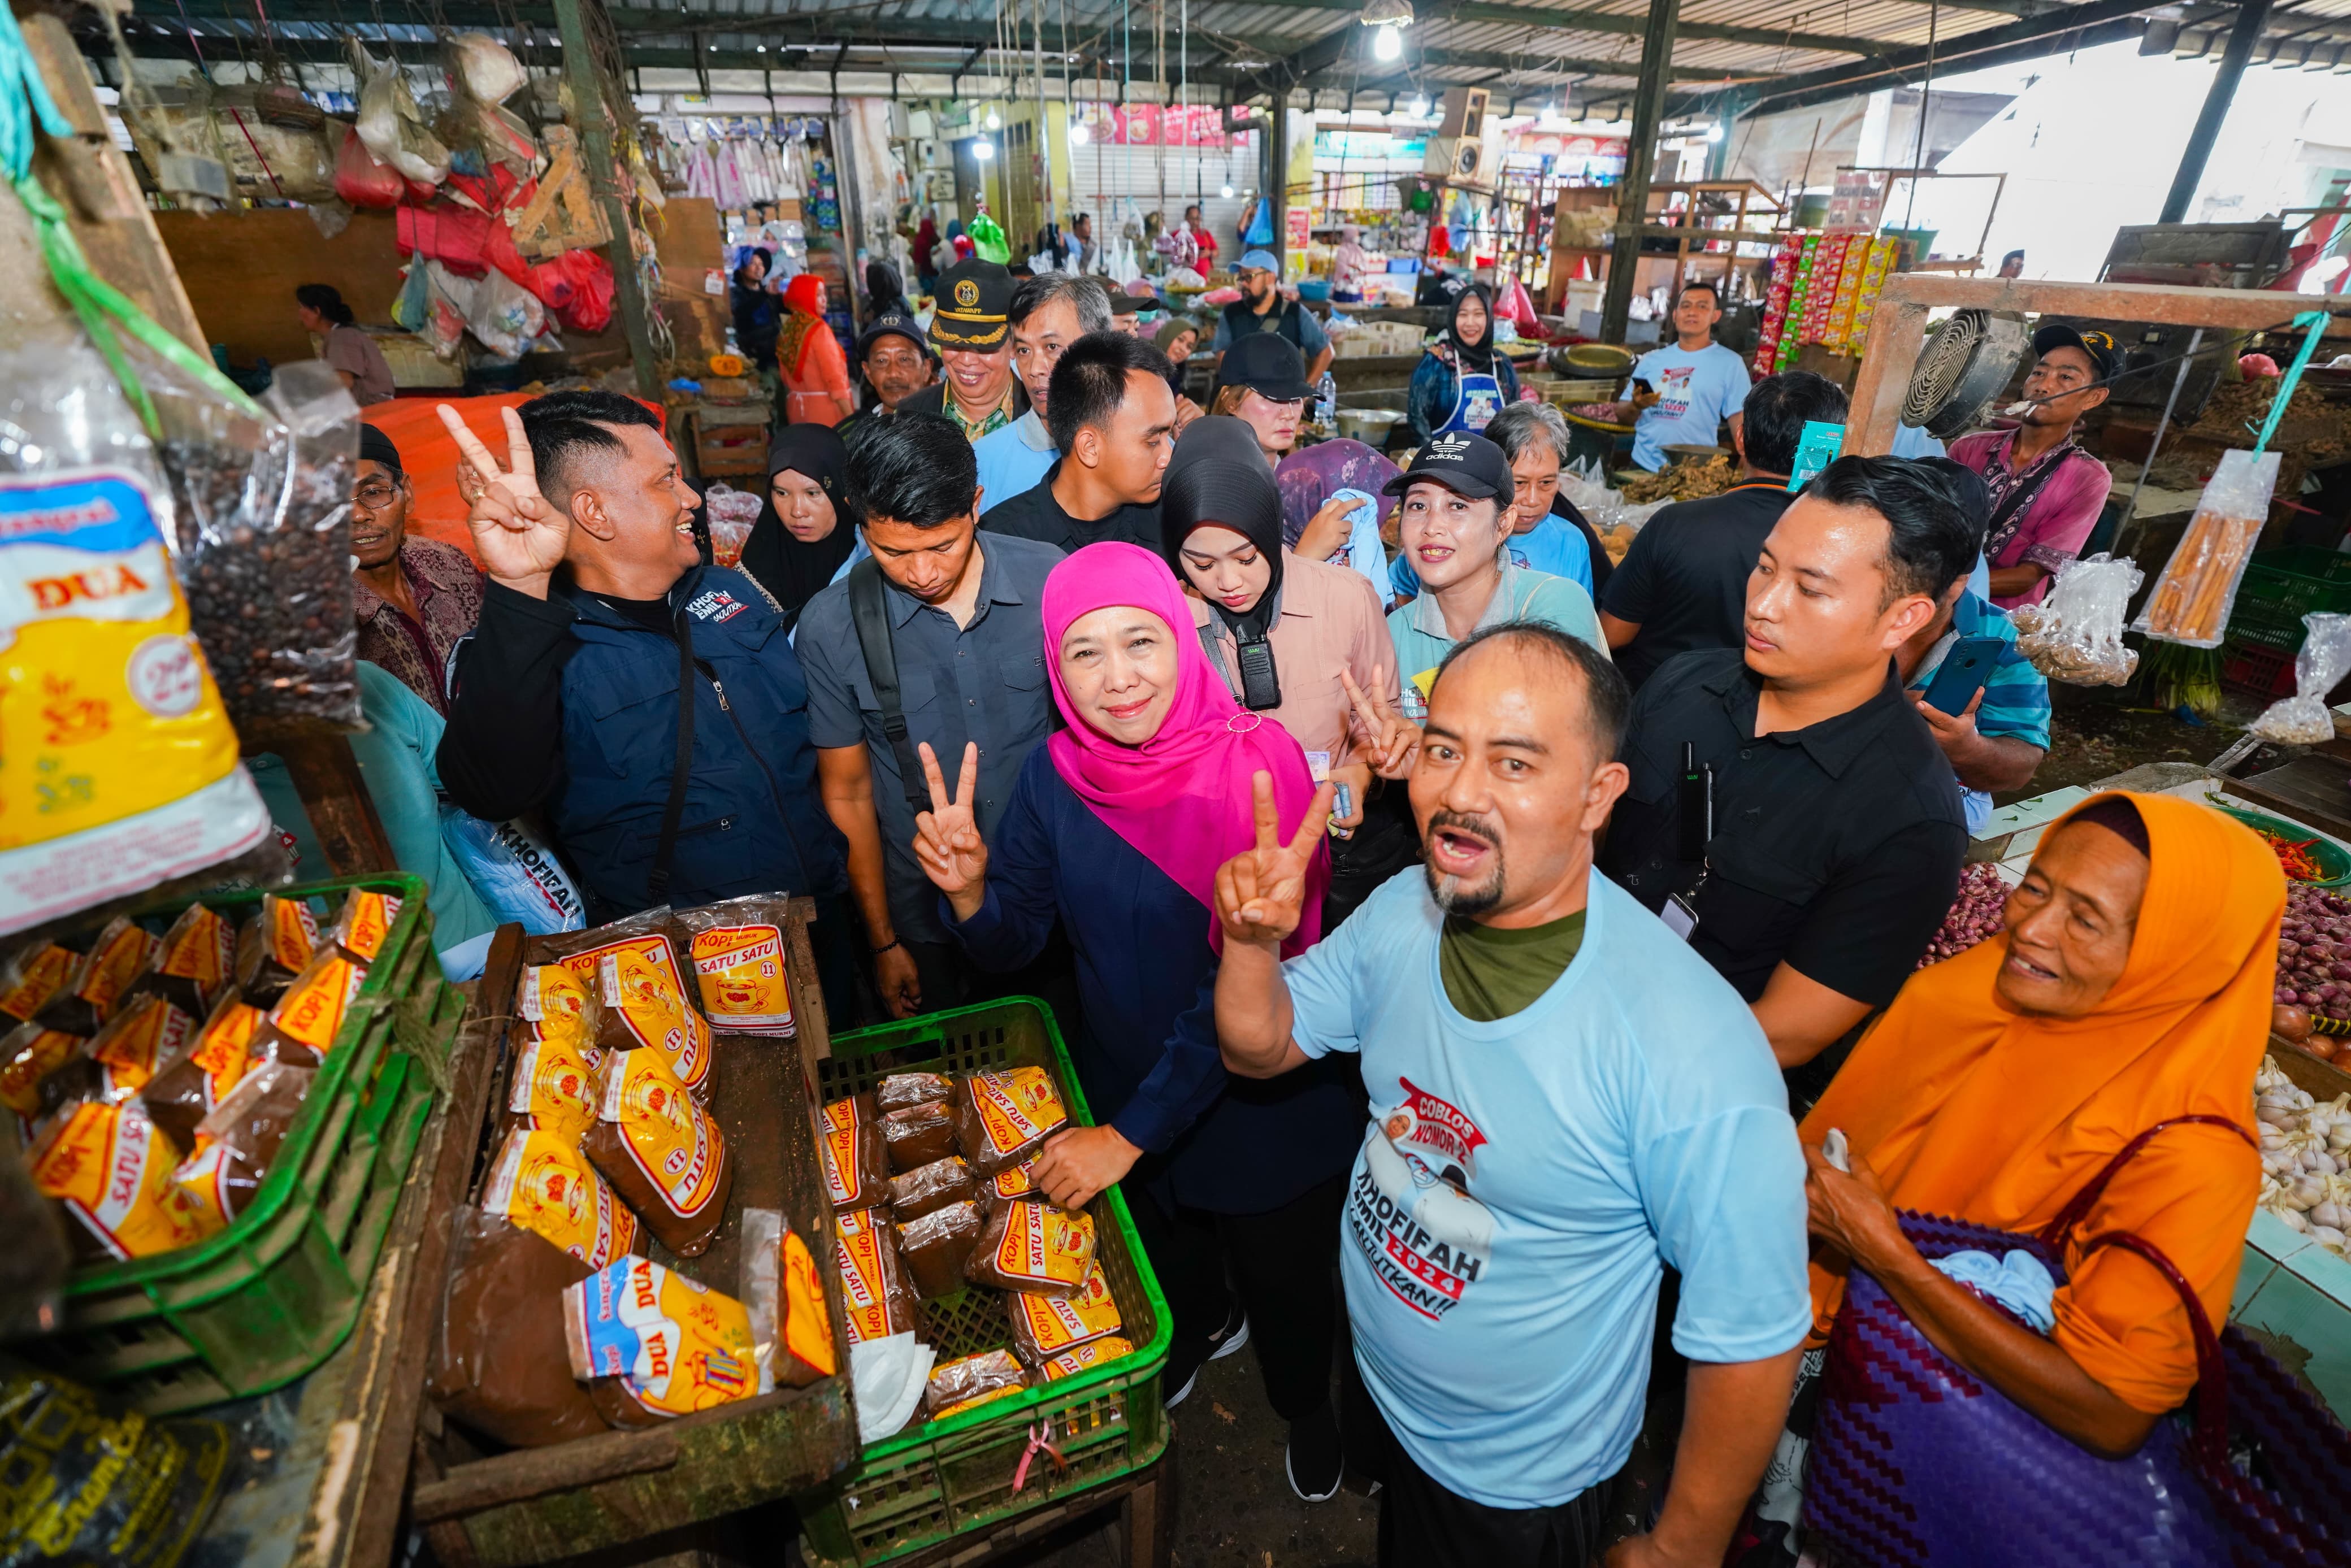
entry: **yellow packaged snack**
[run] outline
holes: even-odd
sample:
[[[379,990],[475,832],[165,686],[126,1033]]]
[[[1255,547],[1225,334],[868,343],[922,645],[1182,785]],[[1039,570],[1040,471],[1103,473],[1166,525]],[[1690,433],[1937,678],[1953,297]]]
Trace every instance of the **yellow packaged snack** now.
[[[507,1107],[516,1125],[549,1132],[575,1148],[596,1118],[598,1097],[594,1071],[571,1045],[553,1038],[527,1040],[517,1055],[511,1075]]]
[[[39,942],[11,954],[0,966],[0,1012],[21,1020],[31,1020],[71,980],[81,956],[55,942]]]
[[[402,904],[398,896],[367,889],[354,889],[348,894],[331,929],[331,939],[346,953],[363,965],[374,963]]]
[[[0,1037],[0,1105],[17,1115],[26,1127],[40,1114],[40,1080],[78,1057],[86,1041],[81,1037],[27,1022]]]
[[[1066,1297],[1022,1291],[1007,1298],[1014,1348],[1025,1364],[1036,1367],[1060,1353],[1115,1333],[1124,1325],[1098,1260],[1092,1264],[1079,1288]]]
[[[608,1421],[618,1427],[643,1427],[755,1396],[772,1386],[758,1364],[748,1311],[743,1303],[643,1258],[632,1256],[616,1261],[564,1291],[565,1329],[573,1377],[584,1382]]]
[[[637,1239],[637,1220],[578,1151],[550,1132],[517,1127],[510,1130],[485,1190],[482,1209],[537,1233],[591,1267],[600,1268],[633,1249]]]
[[[1063,1210],[1042,1202],[1020,1198],[993,1210],[971,1258],[967,1272],[972,1282],[1004,1290],[1068,1296],[1077,1291],[1092,1268],[1096,1246],[1095,1223],[1090,1215]]]
[[[149,1113],[184,1149],[194,1149],[197,1125],[229,1096],[245,1076],[251,1062],[251,1042],[264,1021],[258,1010],[243,1003],[233,994],[225,996],[185,1051],[167,1059],[141,1093]]]
[[[733,1163],[715,1121],[680,1085],[658,1051],[640,1047],[607,1058],[597,1118],[580,1141],[582,1152],[664,1247],[683,1258],[705,1252],[722,1224],[734,1177]]]
[[[332,946],[321,946],[308,967],[286,989],[271,1010],[258,1043],[261,1050],[298,1064],[314,1065],[329,1054],[367,975],[366,966],[352,961]]]
[[[124,1100],[142,1091],[165,1063],[192,1042],[199,1029],[194,1019],[159,997],[146,996],[135,999],[104,1027],[89,1043],[87,1059],[97,1067],[97,1097],[110,1102]]]
[[[86,1262],[151,1256],[193,1243],[211,1232],[204,1215],[171,1182],[175,1151],[134,1099],[113,1104],[88,1100],[70,1106],[47,1124],[29,1154],[31,1169],[37,1189],[60,1202],[69,1218],[68,1229],[77,1255]]]
[[[782,1233],[779,1317],[783,1319],[783,1333],[773,1360],[775,1381],[785,1386],[802,1387],[835,1374],[839,1364],[822,1284],[810,1249],[799,1235],[787,1226]]]
[[[245,769],[211,670],[189,629],[188,611],[162,538],[146,481],[125,466],[0,475],[0,935],[28,928],[238,855],[258,844],[270,829],[269,816]]]
[[[231,983],[235,959],[235,931],[227,920],[201,904],[190,905],[163,935],[152,977],[144,983],[196,1018],[207,1016],[225,988]]]
[[[110,1017],[136,977],[151,967],[161,949],[161,942],[125,918],[117,918],[104,927],[86,957],[71,987],[71,995],[88,1005],[96,1021],[102,1023]]]
[[[1049,1383],[1061,1379],[1134,1354],[1135,1346],[1126,1338],[1113,1335],[1063,1352],[1045,1361],[1038,1369],[1039,1381]]]
[[[596,1045],[603,1052],[647,1046],[662,1052],[678,1081],[699,1098],[707,1099],[711,1056],[709,1027],[687,1002],[672,944],[659,930],[627,936],[561,958],[562,966],[581,978],[601,1007],[601,1025]]]
[[[952,1103],[956,1133],[965,1155],[976,1174],[987,1176],[1028,1159],[1050,1134],[1068,1124],[1068,1115],[1050,1074],[1042,1067],[1027,1066],[1000,1071],[982,1071],[961,1081]]]
[[[275,1001],[289,983],[310,965],[320,937],[316,920],[305,899],[270,894],[263,897],[258,914],[239,931],[235,977],[251,1003],[265,1007]]]
[[[885,1338],[914,1330],[915,1298],[904,1276],[892,1225],[875,1209],[839,1211],[834,1219],[836,1268],[841,1281],[848,1335],[852,1343]]]
[[[677,913],[673,916],[696,980],[701,1009],[716,1030],[782,1037],[792,1036],[794,1026],[785,962],[786,899],[773,895],[750,895]]]
[[[993,1206],[1030,1195],[1036,1191],[1033,1176],[1036,1157],[1032,1156],[1020,1164],[998,1171],[983,1192],[984,1197]]]
[[[525,966],[517,986],[517,1010],[528,1027],[524,1032],[534,1039],[552,1040],[569,1047],[592,1069],[601,1065],[601,1052],[595,1041],[601,1024],[601,1009],[580,977],[560,964]]]

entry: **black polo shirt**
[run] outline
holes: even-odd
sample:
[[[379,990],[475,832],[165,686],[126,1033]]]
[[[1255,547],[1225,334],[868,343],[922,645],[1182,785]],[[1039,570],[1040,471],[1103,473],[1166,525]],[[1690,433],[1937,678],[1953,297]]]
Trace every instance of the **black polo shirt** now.
[[[1623,750],[1632,782],[1614,811],[1600,867],[1652,910],[1696,885],[1693,946],[1750,1003],[1760,997],[1780,961],[1843,995],[1877,1006],[1890,1001],[1917,965],[1954,900],[1967,842],[1963,805],[1949,763],[1892,673],[1883,689],[1859,708],[1800,730],[1754,737],[1761,678],[1747,668],[1740,649],[1685,653],[1665,664],[1636,695]],[[1678,783],[1683,743],[1715,768],[1715,833],[1703,865],[1678,860]]]
[[[1668,659],[1687,650],[1742,647],[1745,591],[1764,541],[1793,497],[1779,479],[1744,483],[1718,497],[1664,507],[1636,533],[1625,557],[1610,576],[1599,606],[1609,614],[1641,627],[1638,635],[1614,654],[1619,669],[1636,689]]]
[[[989,507],[980,521],[983,531],[1037,540],[1071,553],[1089,544],[1109,540],[1130,541],[1157,555],[1161,552],[1160,511],[1157,502],[1146,506],[1123,505],[1103,518],[1090,520],[1076,518],[1062,508],[1051,488],[1064,460],[1057,459],[1042,478],[1029,490]]]

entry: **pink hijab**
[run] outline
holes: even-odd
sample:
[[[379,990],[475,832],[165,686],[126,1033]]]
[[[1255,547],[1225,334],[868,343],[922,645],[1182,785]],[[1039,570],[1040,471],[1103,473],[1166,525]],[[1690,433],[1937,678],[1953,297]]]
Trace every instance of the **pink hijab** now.
[[[1130,542],[1107,541],[1081,548],[1053,568],[1043,589],[1041,616],[1052,693],[1068,727],[1049,737],[1050,755],[1059,775],[1107,826],[1211,911],[1210,946],[1221,952],[1221,925],[1213,918],[1215,875],[1220,864],[1255,844],[1252,778],[1259,770],[1272,775],[1280,832],[1294,834],[1315,790],[1299,744],[1270,716],[1243,712],[1222,680],[1212,674],[1192,629],[1193,615],[1171,571],[1157,556]],[[1086,726],[1064,689],[1057,653],[1071,624],[1094,611],[1120,604],[1147,610],[1165,622],[1175,638],[1178,664],[1177,694],[1161,730],[1140,747],[1115,742]],[[1303,950],[1319,939],[1321,899],[1329,879],[1328,851],[1319,845],[1309,875],[1301,926],[1281,946],[1285,957]]]

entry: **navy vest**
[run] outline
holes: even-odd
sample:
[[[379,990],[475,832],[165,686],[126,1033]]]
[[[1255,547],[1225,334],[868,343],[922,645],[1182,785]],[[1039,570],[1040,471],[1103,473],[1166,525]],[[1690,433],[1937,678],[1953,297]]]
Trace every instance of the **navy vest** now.
[[[686,571],[667,595],[672,608],[684,607],[697,665],[692,765],[672,863],[668,901],[680,908],[756,892],[835,895],[846,888],[845,842],[821,807],[806,716],[807,687],[779,617],[758,590],[735,570],[702,566]],[[676,641],[632,621],[586,593],[571,595],[577,643],[561,678],[565,779],[549,805],[551,825],[590,892],[605,911],[626,914],[644,907],[676,759],[680,656]]]
[[[1225,307],[1221,314],[1234,340],[1259,331],[1273,331],[1304,352],[1303,329],[1298,321],[1303,308],[1296,301],[1283,301],[1278,309],[1267,316],[1259,316],[1252,308],[1249,301],[1244,298]]]

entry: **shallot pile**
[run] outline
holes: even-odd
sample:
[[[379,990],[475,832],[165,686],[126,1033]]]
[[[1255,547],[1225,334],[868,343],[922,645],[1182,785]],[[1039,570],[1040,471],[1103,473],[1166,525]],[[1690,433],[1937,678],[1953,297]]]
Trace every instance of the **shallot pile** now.
[[[2273,1028],[2300,1045],[2311,1034],[2313,1019],[2351,1019],[2351,901],[2334,890],[2289,883],[2289,900],[2281,930]]]
[[[2002,929],[2004,906],[2011,888],[1991,862],[1978,862],[1964,867],[1957,897],[1935,937],[1917,966],[1919,969],[1959,955]]]
[[[2263,1175],[2258,1203],[2294,1229],[2303,1232],[2338,1255],[2351,1257],[2351,1096],[2349,1092],[2324,1104],[2300,1088],[2267,1057],[2257,1077],[2255,1107]]]

